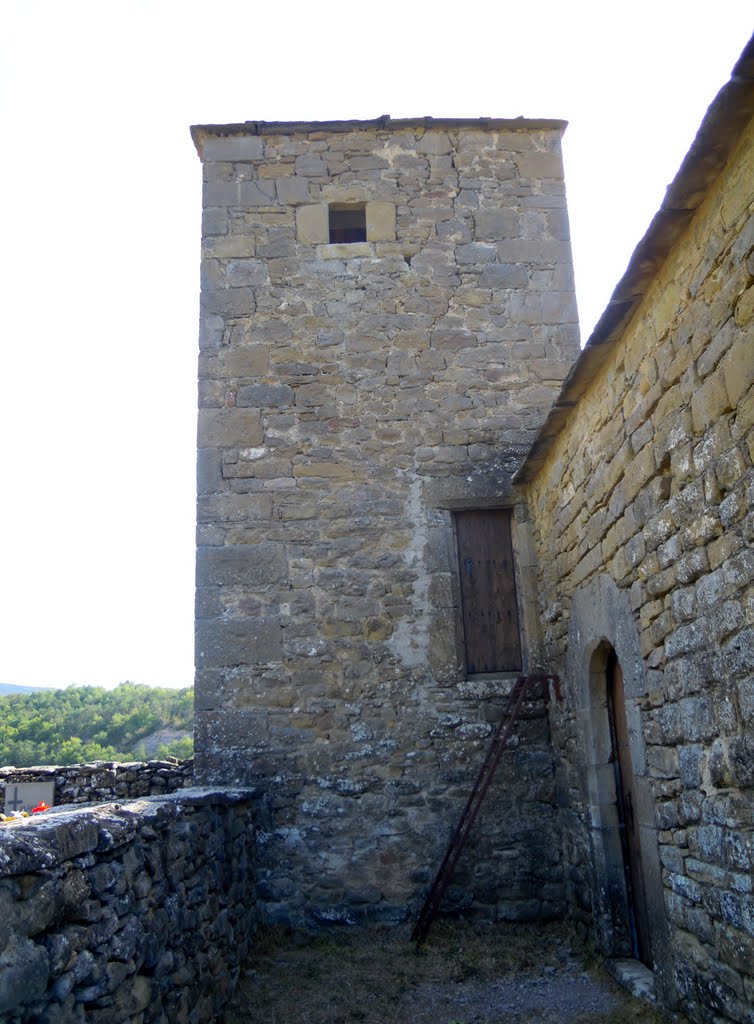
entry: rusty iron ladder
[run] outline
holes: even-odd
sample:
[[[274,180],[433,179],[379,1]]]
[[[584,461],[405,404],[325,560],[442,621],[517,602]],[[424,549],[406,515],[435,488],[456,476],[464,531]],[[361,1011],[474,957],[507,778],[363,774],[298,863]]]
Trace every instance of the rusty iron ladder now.
[[[492,781],[503,752],[508,744],[528,690],[537,683],[545,683],[545,698],[549,701],[549,682],[553,683],[556,699],[561,700],[559,675],[544,673],[534,673],[527,676],[519,676],[511,692],[493,737],[490,747],[445,853],[433,882],[428,892],[411,936],[412,940],[420,945],[425,941],[451,879],[458,861]]]

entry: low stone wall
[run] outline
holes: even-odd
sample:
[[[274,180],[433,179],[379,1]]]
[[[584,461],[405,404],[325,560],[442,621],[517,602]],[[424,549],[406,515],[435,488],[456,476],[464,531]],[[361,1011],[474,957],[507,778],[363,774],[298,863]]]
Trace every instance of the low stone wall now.
[[[7,766],[0,769],[0,808],[3,804],[6,786],[14,784],[55,781],[55,806],[66,804],[99,803],[172,793],[193,784],[193,758],[185,760],[152,760],[145,762],[102,762],[65,766],[37,766],[22,768]]]
[[[159,1024],[211,1021],[228,1000],[255,929],[255,799],[252,791],[187,789],[179,794],[93,808],[60,809],[0,827],[0,1019],[7,1024]]]

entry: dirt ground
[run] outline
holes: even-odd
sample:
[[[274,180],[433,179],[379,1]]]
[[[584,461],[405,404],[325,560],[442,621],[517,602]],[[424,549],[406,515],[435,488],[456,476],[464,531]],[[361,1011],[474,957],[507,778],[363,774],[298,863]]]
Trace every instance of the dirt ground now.
[[[260,933],[253,958],[245,971],[224,1024],[525,1024],[661,1024],[669,1019],[648,1004],[636,1000],[613,984],[574,933],[558,926],[541,927],[505,925],[483,928],[443,924],[434,927],[427,943],[419,952],[399,930],[336,930],[313,939],[298,941],[277,932]]]

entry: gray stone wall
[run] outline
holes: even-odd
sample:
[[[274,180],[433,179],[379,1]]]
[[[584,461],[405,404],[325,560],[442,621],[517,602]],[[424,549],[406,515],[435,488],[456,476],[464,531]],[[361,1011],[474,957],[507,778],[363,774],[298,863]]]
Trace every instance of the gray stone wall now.
[[[214,1021],[233,992],[240,966],[249,950],[256,925],[254,851],[256,838],[254,801],[251,792],[190,790],[171,796],[155,797],[128,804],[50,811],[0,828],[0,1018],[7,1024],[133,1024],[203,1022]]]
[[[99,803],[171,793],[191,785],[193,781],[193,758],[184,761],[112,762],[97,762],[89,764],[64,766],[37,766],[25,768],[6,767],[0,768],[0,808],[4,805],[6,787],[14,783],[55,782],[55,806],[67,804]]]
[[[711,183],[705,168],[706,197],[675,244],[599,373],[584,383],[583,393],[528,489],[539,555],[544,658],[566,675],[567,701],[552,716],[562,803],[569,898],[574,915],[596,925],[606,953],[626,953],[625,894],[608,837],[615,834],[615,795],[605,727],[605,648],[611,645],[623,666],[641,837],[657,973],[664,995],[698,1021],[751,1021],[754,998],[754,771],[754,468],[754,216],[754,125],[749,124],[720,176]]]
[[[579,349],[558,122],[473,122],[451,125],[387,121],[331,126],[254,125],[193,129],[205,170],[199,397],[196,728],[197,776],[203,783],[263,783],[278,813],[260,875],[270,907],[284,919],[396,919],[413,908],[437,863],[475,774],[511,679],[466,681],[452,512],[512,503],[510,481]],[[537,917],[562,906],[546,717],[537,709],[522,725],[459,883],[457,901],[493,915]],[[329,245],[329,204],[364,205],[367,241]]]

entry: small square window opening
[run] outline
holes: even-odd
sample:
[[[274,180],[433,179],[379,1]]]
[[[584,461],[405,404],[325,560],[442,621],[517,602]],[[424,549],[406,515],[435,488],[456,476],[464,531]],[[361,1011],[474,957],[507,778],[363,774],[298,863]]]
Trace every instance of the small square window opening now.
[[[367,241],[366,226],[366,204],[357,205],[331,204],[329,208],[329,240],[331,244],[362,242]]]

